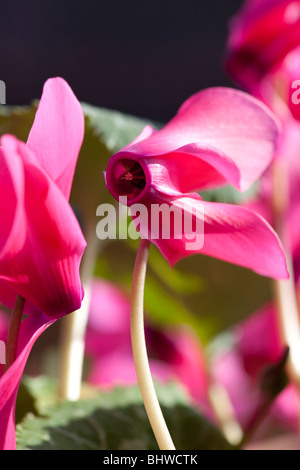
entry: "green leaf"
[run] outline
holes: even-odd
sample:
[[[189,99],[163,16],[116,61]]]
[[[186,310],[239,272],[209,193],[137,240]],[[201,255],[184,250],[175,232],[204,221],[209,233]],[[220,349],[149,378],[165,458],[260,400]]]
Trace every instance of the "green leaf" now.
[[[57,395],[57,383],[53,378],[46,376],[41,375],[34,377],[23,375],[21,383],[22,389],[26,390],[26,394],[31,397],[31,401],[33,404],[33,409],[26,411],[32,414],[39,415],[43,414],[47,409],[52,407],[57,404],[58,400]],[[17,407],[22,405],[22,403],[19,403],[20,397],[18,393],[17,402]]]
[[[241,204],[250,199],[254,198],[257,194],[259,187],[259,183],[254,183],[246,192],[241,192],[236,189],[232,186],[228,185],[219,188],[203,191],[198,192],[204,200],[210,202],[215,202],[235,204]]]
[[[36,417],[29,415],[22,423],[17,426],[17,449],[22,450],[157,450],[158,448],[146,415],[138,387],[118,388],[109,393],[100,392],[95,398],[73,402],[65,402],[50,410],[42,417]],[[218,430],[201,416],[189,403],[182,389],[174,384],[163,386],[156,384],[158,395],[167,424],[177,449],[230,449],[231,447]]]
[[[16,407],[15,416],[15,422],[17,423],[21,422],[28,413],[34,414],[36,415],[38,414],[34,397],[32,395],[25,384],[21,381],[18,391]]]
[[[89,120],[89,124],[101,142],[105,144],[110,153],[113,154],[117,152],[127,145],[139,135],[146,125],[150,125],[155,128],[159,128],[163,125],[160,123],[122,113],[118,111],[101,108],[86,103],[82,103],[82,107],[85,115]]]

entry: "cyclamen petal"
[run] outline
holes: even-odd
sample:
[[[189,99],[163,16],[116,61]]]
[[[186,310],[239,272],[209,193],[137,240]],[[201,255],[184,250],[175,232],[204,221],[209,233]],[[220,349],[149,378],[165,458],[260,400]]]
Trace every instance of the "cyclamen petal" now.
[[[180,191],[185,192],[206,188],[226,183],[230,183],[239,189],[246,190],[262,173],[270,163],[274,153],[276,140],[278,135],[278,124],[271,113],[265,105],[243,92],[227,88],[212,88],[200,92],[192,96],[183,104],[174,118],[160,131],[151,133],[151,128],[143,131],[144,140],[141,136],[135,141],[116,154],[113,158],[135,158],[138,162],[142,159],[165,166],[169,169],[173,176],[174,183]]]
[[[156,193],[152,198],[152,204],[164,204],[172,208],[182,219],[182,225],[178,226],[180,231],[170,231],[170,237],[164,237],[161,232],[159,237],[153,238],[153,220],[151,220],[151,209],[148,203],[149,217],[147,226],[138,225],[141,236],[150,240],[157,246],[169,263],[173,265],[183,258],[197,253],[210,256],[251,269],[261,275],[280,279],[289,277],[284,254],[280,240],[270,225],[258,214],[246,208],[228,204],[205,202],[196,194],[178,195],[177,197]],[[185,217],[189,217],[193,221],[193,225],[187,225],[189,230],[185,229]],[[162,219],[161,224],[168,223]]]
[[[32,150],[41,165],[61,190],[67,199],[69,198],[73,178],[78,155],[83,140],[84,130],[84,117],[80,104],[68,84],[61,78],[57,77],[46,81],[43,92],[27,142],[28,147]]]
[[[79,266],[86,243],[76,218],[66,199],[54,182],[40,166],[36,158],[26,145],[11,136],[4,136],[1,140],[1,153],[0,164],[5,170],[4,174],[0,171],[1,182],[6,184],[8,191],[3,194],[3,199],[4,206],[1,212],[1,225],[5,226],[7,218],[11,219],[11,209],[15,215],[7,231],[7,239],[0,247],[0,300],[8,306],[13,307],[17,293],[21,295],[26,299],[25,312],[41,311],[51,318],[57,318],[79,308],[83,295],[79,273]],[[14,195],[15,207],[11,207],[10,195]],[[16,195],[17,189],[20,194]]]

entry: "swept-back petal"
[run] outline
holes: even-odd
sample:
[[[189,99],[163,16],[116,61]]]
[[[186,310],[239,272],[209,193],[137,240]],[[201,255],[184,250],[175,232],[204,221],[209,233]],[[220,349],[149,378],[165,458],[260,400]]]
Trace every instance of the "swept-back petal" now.
[[[40,164],[60,188],[67,199],[69,199],[73,177],[78,156],[83,139],[84,131],[84,118],[81,106],[68,84],[61,78],[58,77],[47,80],[44,86],[43,93],[36,114],[35,119],[28,138],[27,144],[39,160]]]
[[[53,319],[68,313],[80,307],[83,294],[79,273],[79,266],[86,243],[76,218],[70,206],[62,193],[46,172],[39,165],[35,157],[25,144],[10,136],[6,136],[1,139],[2,146],[2,153],[6,161],[18,160],[23,164],[24,180],[24,199],[22,203],[22,216],[21,231],[22,244],[16,247],[15,243],[7,243],[1,253],[0,266],[0,296],[3,292],[4,298],[0,298],[8,307],[13,307],[17,293],[21,295],[26,299],[25,312],[30,313],[38,309]]]
[[[182,258],[198,253],[210,256],[251,269],[261,275],[277,279],[288,278],[288,273],[282,245],[277,235],[269,224],[258,214],[246,208],[228,204],[205,202],[196,194],[179,195],[175,197],[157,193],[152,197],[151,204],[147,201],[148,215],[148,220],[141,222],[141,218],[132,214],[136,225],[142,236],[152,241],[160,250],[172,266]],[[161,209],[164,202],[164,215],[159,221],[160,231],[156,230],[158,226],[157,218],[153,218],[153,206],[161,204]],[[169,207],[173,207],[174,215],[168,232]],[[185,225],[185,219],[191,221]],[[131,213],[135,208],[131,205]],[[183,220],[180,226],[180,216]]]
[[[279,126],[273,115],[266,106],[256,99],[240,91],[221,87],[204,90],[190,97],[181,107],[175,117],[160,131],[152,133],[146,133],[147,137],[142,140],[138,138],[135,142],[116,154],[116,158],[133,158],[141,160],[156,162],[169,168],[173,175],[175,186],[182,192],[187,192],[228,182],[241,190],[245,190],[258,179],[270,163],[274,155],[279,130]]]

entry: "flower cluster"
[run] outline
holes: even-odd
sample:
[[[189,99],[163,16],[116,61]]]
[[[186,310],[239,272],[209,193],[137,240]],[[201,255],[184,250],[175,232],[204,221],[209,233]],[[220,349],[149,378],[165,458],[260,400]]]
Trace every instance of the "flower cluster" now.
[[[300,121],[300,3],[292,0],[247,0],[230,25],[226,61],[227,71],[245,91],[220,87],[200,91],[186,100],[172,119],[159,130],[146,126],[134,140],[110,157],[105,174],[106,187],[116,200],[126,199],[136,228],[146,242],[144,255],[138,254],[134,277],[131,304],[125,294],[116,285],[99,278],[93,281],[86,338],[86,356],[90,365],[87,381],[103,388],[134,383],[139,376],[132,352],[132,313],[141,298],[146,252],[151,241],[172,266],[189,255],[205,255],[249,269],[262,276],[293,283],[299,294],[300,270],[300,166],[299,161]],[[20,381],[31,349],[37,339],[53,322],[80,308],[84,295],[79,269],[86,242],[69,200],[77,160],[84,136],[84,115],[80,104],[67,83],[61,77],[47,80],[26,144],[11,135],[2,135],[0,142],[0,301],[6,313],[0,313],[0,340],[6,340],[9,351],[9,364],[0,364],[0,449],[15,449],[15,407]],[[211,401],[211,385],[216,384],[228,394],[237,421],[245,435],[272,403],[273,405],[261,433],[275,425],[294,433],[298,417],[296,407],[298,396],[297,384],[291,383],[286,387],[276,382],[286,365],[286,349],[277,320],[278,310],[275,304],[270,303],[240,325],[235,325],[231,336],[233,340],[225,352],[213,349],[208,359],[197,336],[190,327],[158,328],[147,319],[145,333],[153,377],[162,381],[176,380],[183,385],[195,404],[211,419],[216,421],[217,412]],[[260,187],[256,197],[241,205],[206,201],[199,193],[229,184],[242,193],[258,182]],[[168,237],[163,236],[166,220],[154,220],[152,210],[157,206],[165,208],[169,215]],[[203,232],[203,244],[191,248],[190,241],[198,230]],[[146,207],[147,220],[140,218],[140,207]],[[287,265],[285,253],[291,254],[292,266]],[[7,309],[13,309],[9,326]],[[179,222],[176,229],[171,220]],[[190,224],[186,228],[186,214]]]

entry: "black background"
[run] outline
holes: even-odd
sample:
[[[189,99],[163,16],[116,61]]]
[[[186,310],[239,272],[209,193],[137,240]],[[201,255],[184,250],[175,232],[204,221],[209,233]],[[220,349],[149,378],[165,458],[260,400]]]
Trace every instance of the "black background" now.
[[[7,104],[28,104],[32,99],[40,97],[44,81],[51,76],[62,76],[69,82],[79,100],[144,117],[165,121],[172,117],[182,102],[191,94],[206,87],[220,85],[235,86],[224,70],[223,61],[229,19],[239,8],[242,0],[188,0],[184,1],[92,0],[83,1],[51,0],[32,1],[28,0],[2,1],[0,14],[1,62],[0,78],[6,82]]]

